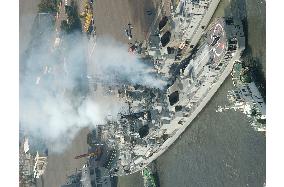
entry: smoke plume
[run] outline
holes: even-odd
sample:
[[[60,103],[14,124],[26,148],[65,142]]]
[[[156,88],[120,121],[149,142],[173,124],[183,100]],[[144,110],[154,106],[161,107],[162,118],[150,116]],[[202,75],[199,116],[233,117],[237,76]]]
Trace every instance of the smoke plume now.
[[[119,84],[141,84],[145,86],[161,88],[166,84],[154,75],[147,63],[143,63],[134,55],[127,52],[127,46],[105,37],[98,40],[91,55],[90,49],[95,44],[90,42],[87,38],[80,33],[76,33],[62,36],[58,47],[55,46],[55,39],[57,35],[54,31],[48,30],[46,25],[43,30],[37,31],[31,44],[24,59],[20,59],[20,123],[22,127],[27,133],[45,140],[53,144],[53,151],[62,151],[74,137],[79,130],[84,127],[94,127],[99,124],[104,124],[106,118],[110,116],[114,117],[120,112],[124,111],[126,107],[124,101],[118,98],[116,94],[106,94],[107,87],[103,87],[105,82],[108,87]],[[94,84],[98,85],[95,93],[90,93],[91,88]],[[92,80],[93,82],[88,81],[88,77],[98,77]]]

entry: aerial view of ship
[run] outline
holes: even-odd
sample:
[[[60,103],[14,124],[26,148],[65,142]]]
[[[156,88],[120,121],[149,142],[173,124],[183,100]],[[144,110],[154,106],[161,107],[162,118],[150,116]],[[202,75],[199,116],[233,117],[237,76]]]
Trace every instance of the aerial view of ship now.
[[[214,106],[212,117],[230,109],[238,110],[247,116],[256,131],[266,131],[266,107],[262,92],[257,81],[248,75],[249,69],[245,57],[248,45],[246,21],[232,14],[215,15],[218,6],[225,6],[222,0],[166,0],[149,2],[139,1],[130,6],[144,6],[132,12],[133,16],[143,14],[145,20],[140,22],[126,16],[119,19],[114,15],[103,14],[105,20],[113,20],[113,25],[97,20],[97,15],[100,10],[96,9],[99,1],[86,0],[82,1],[72,0],[41,0],[32,27],[32,38],[21,58],[20,83],[20,164],[20,185],[25,186],[96,186],[116,186],[121,177],[128,177],[138,173],[142,174],[144,186],[159,186],[159,169],[156,163],[184,134],[207,107],[231,75],[234,88],[230,90],[221,105]],[[101,4],[110,12],[116,9],[115,1]],[[130,11],[128,5],[117,8],[118,12]],[[103,24],[119,30],[101,29]],[[240,10],[236,8],[236,14],[240,14]]]
[[[129,106],[129,111],[119,114],[118,120],[109,120],[106,124],[98,125],[101,133],[99,141],[107,145],[108,149],[114,150],[113,154],[106,167],[110,169],[111,175],[127,175],[141,170],[165,151],[181,134],[207,103],[230,73],[233,67],[235,61],[239,59],[245,46],[245,39],[242,24],[239,20],[235,20],[231,18],[219,18],[212,22],[205,31],[199,45],[195,46],[190,39],[194,34],[193,30],[197,30],[202,27],[200,23],[204,18],[199,19],[197,23],[186,22],[187,17],[182,16],[183,20],[178,16],[185,13],[188,8],[195,7],[197,4],[180,1],[175,10],[173,18],[163,17],[159,24],[159,28],[153,30],[157,35],[149,37],[147,50],[142,55],[152,59],[155,63],[153,68],[159,73],[166,77],[169,83],[166,89],[149,88],[139,85],[126,85],[122,87],[113,87],[113,93],[126,100]],[[210,10],[210,2],[203,4],[204,8],[205,14]],[[175,68],[171,69],[172,64],[178,64]],[[107,83],[99,83],[98,80],[95,86]],[[93,80],[90,86],[94,86]],[[90,81],[96,78],[90,78]],[[195,26],[196,28],[190,29]]]

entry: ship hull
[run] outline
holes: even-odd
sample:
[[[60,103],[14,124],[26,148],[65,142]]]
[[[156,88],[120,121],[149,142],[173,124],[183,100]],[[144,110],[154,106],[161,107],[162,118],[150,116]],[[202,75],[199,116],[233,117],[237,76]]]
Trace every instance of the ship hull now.
[[[228,76],[231,72],[233,68],[234,64],[234,62],[240,58],[241,52],[242,51],[238,50],[225,68],[223,72],[219,77],[219,79],[215,83],[201,102],[192,113],[189,117],[186,118],[186,121],[180,129],[174,135],[161,145],[160,150],[152,155],[148,159],[144,160],[144,163],[142,167],[141,165],[141,168],[134,170],[126,175],[132,174],[137,172],[147,166],[165,152],[181,135],[187,128],[195,118],[202,110],[211,99],[218,90]]]

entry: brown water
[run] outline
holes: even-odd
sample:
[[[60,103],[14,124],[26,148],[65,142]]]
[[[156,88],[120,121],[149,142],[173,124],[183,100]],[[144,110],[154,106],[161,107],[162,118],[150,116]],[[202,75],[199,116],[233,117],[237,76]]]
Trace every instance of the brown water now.
[[[266,149],[265,142],[266,140],[263,134],[253,131],[244,115],[237,112],[229,111],[225,113],[216,113],[217,105],[225,105],[227,101],[226,96],[228,90],[232,89],[232,83],[229,77],[205,108],[177,141],[161,156],[157,159],[160,181],[162,187],[213,186],[263,186],[265,179]],[[130,20],[134,25],[134,34],[137,39],[143,39],[145,28],[151,18],[138,8],[141,7],[150,8],[151,2],[145,1],[132,0],[102,1],[98,0],[97,7],[98,11],[96,16],[99,23],[97,30],[99,34],[109,34],[123,42],[128,42],[123,35],[123,28]],[[79,152],[84,152],[86,148],[86,131],[83,130],[74,140],[70,149],[59,155],[51,155],[49,161],[47,170],[44,177],[44,182],[45,186],[59,186],[62,181],[69,171],[81,165],[81,163],[73,163],[73,156]],[[260,62],[265,66],[265,4],[257,0],[247,0],[246,5],[248,20],[248,42],[251,47],[252,56],[259,58]],[[20,0],[20,15],[28,14],[28,18],[20,17],[20,49],[24,48],[28,42],[29,29],[29,25],[21,25],[24,19],[30,19],[32,22],[36,7],[33,0],[26,1]],[[123,187],[136,187],[143,186],[143,182],[141,174],[137,173],[130,176],[120,177],[118,186]],[[215,16],[221,16],[229,12],[229,0],[222,0],[217,11]],[[151,4],[157,5],[158,0]],[[240,0],[239,3],[244,2]]]
[[[265,181],[266,163],[266,140],[264,135],[253,130],[250,126],[247,118],[239,112],[229,111],[225,113],[216,113],[217,105],[226,105],[226,95],[228,90],[232,89],[232,82],[230,76],[223,84],[219,90],[205,108],[177,142],[164,154],[157,159],[160,181],[162,187],[178,186],[176,187],[198,186],[202,187],[207,186],[263,186]],[[245,5],[241,1],[233,2],[235,1],[222,0],[214,16],[214,18],[230,14],[245,16],[243,10],[247,9],[248,29],[248,43],[251,48],[251,53],[253,57],[257,57],[262,65],[265,66],[265,20],[265,5],[256,0],[248,0]]]
[[[188,187],[192,186],[196,187],[217,186],[215,187],[226,186],[234,187],[253,186],[251,187],[263,186],[266,178],[266,140],[265,135],[255,131],[250,127],[248,119],[242,114],[238,112],[230,111],[223,113],[216,113],[217,106],[227,104],[226,92],[233,88],[231,79],[229,76],[216,94],[190,126],[176,142],[162,155],[157,160],[158,170],[161,187]],[[248,26],[248,43],[251,48],[251,53],[253,57],[259,58],[261,64],[265,67],[265,5],[256,0],[238,1],[221,0],[213,18],[221,17],[229,14],[245,16],[247,10]],[[140,179],[136,177],[140,174],[138,173],[132,176],[120,177],[120,187],[128,187],[143,186]]]
[[[216,113],[217,105],[224,105],[227,91],[232,88],[232,83],[229,77],[224,83],[218,92],[177,142],[164,154],[157,159],[157,163],[159,171],[159,175],[162,187],[173,186],[183,187],[184,186],[262,186],[265,180],[265,136],[253,130],[249,125],[248,121],[244,115],[238,112],[230,111],[223,113]]]
[[[33,22],[36,16],[37,10],[37,6],[39,2],[36,0],[19,0],[19,40],[20,38],[19,46],[19,50],[20,54],[18,55],[22,55],[24,51],[25,51],[31,39],[31,30]]]

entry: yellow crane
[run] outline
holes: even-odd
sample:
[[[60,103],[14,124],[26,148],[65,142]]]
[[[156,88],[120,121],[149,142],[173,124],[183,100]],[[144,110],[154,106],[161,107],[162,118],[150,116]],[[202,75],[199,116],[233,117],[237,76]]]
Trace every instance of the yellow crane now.
[[[86,32],[88,31],[91,23],[93,19],[93,11],[92,7],[89,3],[88,0],[86,0],[84,6],[84,11],[79,15],[84,18],[84,24],[83,31]]]

